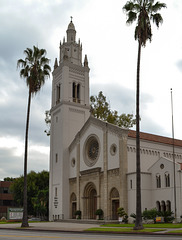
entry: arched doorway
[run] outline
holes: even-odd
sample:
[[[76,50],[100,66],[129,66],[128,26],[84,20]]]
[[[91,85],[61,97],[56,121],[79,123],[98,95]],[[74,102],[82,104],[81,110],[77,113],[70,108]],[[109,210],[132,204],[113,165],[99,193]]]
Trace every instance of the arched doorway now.
[[[117,209],[119,208],[119,193],[117,189],[115,188],[113,188],[110,193],[111,205],[111,219],[115,220],[118,219]]]
[[[84,191],[84,198],[83,196],[84,203],[84,207],[83,212],[84,218],[91,219],[95,219],[96,217],[95,213],[97,209],[97,193],[95,185],[92,183],[88,183],[85,188]]]
[[[71,218],[74,219],[76,218],[75,211],[76,213],[77,207],[77,201],[75,193],[72,193],[70,198],[71,208]]]

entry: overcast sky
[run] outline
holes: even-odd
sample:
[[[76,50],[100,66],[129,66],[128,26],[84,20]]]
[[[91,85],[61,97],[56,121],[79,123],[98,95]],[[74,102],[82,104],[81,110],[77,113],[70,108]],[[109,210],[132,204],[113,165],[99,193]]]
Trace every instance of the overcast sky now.
[[[83,47],[83,56],[87,53],[90,70],[90,95],[96,95],[102,90],[113,110],[117,110],[121,113],[135,113],[136,66],[137,60],[137,43],[134,39],[134,31],[135,23],[132,27],[126,25],[126,17],[122,10],[122,8],[126,1],[120,0],[37,0],[0,0],[0,115],[0,179],[7,177],[17,177],[23,173],[24,138],[28,91],[24,80],[19,78],[19,72],[16,67],[17,60],[24,57],[23,52],[27,47],[31,48],[35,45],[47,49],[47,57],[51,59],[51,66],[53,67],[54,59],[59,56],[59,43],[66,34],[71,15],[77,32],[76,38],[81,40]],[[164,0],[168,8],[161,11],[164,21],[158,30],[154,25],[152,42],[142,49],[141,70],[141,131],[171,137],[171,99],[170,88],[173,88],[175,138],[182,139],[182,129],[181,125],[182,113],[182,34],[181,26],[182,19],[182,0]],[[30,124],[29,143],[28,170],[40,171],[49,169],[49,139],[44,132],[46,128],[44,120],[46,110],[50,109],[51,101],[51,77],[36,97],[32,100]]]

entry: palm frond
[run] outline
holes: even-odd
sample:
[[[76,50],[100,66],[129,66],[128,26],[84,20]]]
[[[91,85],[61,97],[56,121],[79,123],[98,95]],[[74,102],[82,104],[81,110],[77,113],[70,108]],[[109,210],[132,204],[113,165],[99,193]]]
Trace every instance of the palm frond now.
[[[128,18],[126,22],[128,24],[132,24],[137,18],[137,13],[136,13],[132,11],[131,10],[128,14]]]
[[[155,23],[158,28],[160,26],[158,25],[163,23],[163,19],[161,15],[162,14],[157,13],[152,15],[151,16],[152,21],[153,19],[153,23]]]
[[[151,11],[155,13],[156,13],[162,9],[162,8],[166,8],[168,6],[164,3],[156,2],[155,4],[151,6]]]
[[[155,0],[130,0],[124,5],[123,9],[126,13],[127,17],[126,23],[129,24],[133,23],[136,19],[137,21],[137,25],[135,29],[135,40],[140,40],[142,46],[145,46],[147,40],[151,41],[152,37],[152,32],[150,20],[152,20],[154,24],[155,23],[158,28],[159,24],[163,22],[162,16],[157,12],[166,7],[166,5],[167,4],[158,2],[158,1],[154,4]]]
[[[51,68],[49,65],[49,61],[51,61],[45,56],[46,54],[46,50],[44,49],[39,49],[38,47],[34,46],[33,45],[33,50],[29,48],[23,51],[26,56],[25,55],[25,60],[21,59],[17,60],[17,65],[20,69],[20,77],[24,78],[26,79],[26,83],[29,88],[30,92],[32,96],[36,94],[41,88],[44,84],[46,79],[50,76]]]
[[[123,7],[123,11],[128,12],[133,10],[134,4],[132,1],[128,1]]]

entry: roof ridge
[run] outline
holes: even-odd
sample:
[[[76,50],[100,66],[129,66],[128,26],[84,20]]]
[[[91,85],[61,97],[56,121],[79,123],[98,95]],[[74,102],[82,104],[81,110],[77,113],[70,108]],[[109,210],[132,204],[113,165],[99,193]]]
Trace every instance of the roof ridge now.
[[[173,143],[173,138],[157,135],[143,132],[142,132],[140,132],[140,139],[145,140],[156,142],[167,144],[168,144],[172,145]],[[129,130],[128,135],[129,136],[127,137],[136,138],[136,131],[132,130]],[[174,139],[174,145],[176,146],[178,146],[182,147],[182,140],[176,139]]]

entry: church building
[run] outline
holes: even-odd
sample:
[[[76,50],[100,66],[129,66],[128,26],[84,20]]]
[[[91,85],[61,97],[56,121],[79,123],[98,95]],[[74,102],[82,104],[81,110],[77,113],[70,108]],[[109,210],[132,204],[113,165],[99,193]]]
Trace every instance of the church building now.
[[[50,144],[50,176],[49,199],[49,217],[50,221],[61,219],[74,219],[76,210],[80,210],[82,219],[96,219],[95,213],[97,209],[102,209],[104,214],[103,218],[107,220],[117,219],[117,208],[122,206],[128,215],[136,212],[136,132],[128,129],[124,129],[95,118],[90,114],[89,91],[89,70],[87,55],[82,61],[82,45],[80,41],[76,41],[76,31],[72,19],[68,26],[67,32],[67,38],[60,42],[59,59],[55,60],[52,85],[51,125]],[[141,179],[142,211],[148,209],[156,208],[162,211],[175,211],[176,205],[177,221],[182,214],[182,141],[164,137],[145,133],[140,133],[141,161]],[[173,155],[173,146],[175,151],[175,155]],[[172,161],[175,156],[175,163]]]

